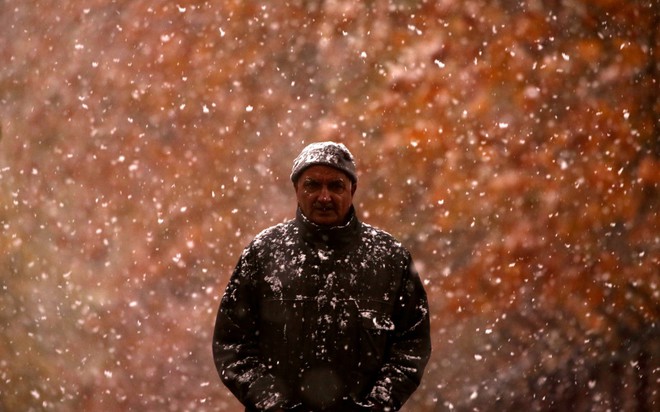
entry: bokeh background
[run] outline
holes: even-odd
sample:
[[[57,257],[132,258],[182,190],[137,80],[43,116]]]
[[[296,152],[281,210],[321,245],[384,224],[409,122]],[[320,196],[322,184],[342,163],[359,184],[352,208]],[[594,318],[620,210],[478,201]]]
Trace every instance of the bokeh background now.
[[[361,178],[355,202],[360,218],[393,233],[411,250],[426,285],[431,304],[434,351],[422,385],[405,407],[405,411],[610,411],[648,411],[660,409],[660,110],[658,86],[660,7],[657,1],[585,0],[377,0],[197,1],[133,0],[1,0],[0,15],[0,411],[235,411],[241,408],[219,381],[211,357],[211,333],[218,302],[240,252],[259,230],[293,216],[296,202],[288,176],[293,157],[309,142],[331,139],[347,144],[357,158]]]

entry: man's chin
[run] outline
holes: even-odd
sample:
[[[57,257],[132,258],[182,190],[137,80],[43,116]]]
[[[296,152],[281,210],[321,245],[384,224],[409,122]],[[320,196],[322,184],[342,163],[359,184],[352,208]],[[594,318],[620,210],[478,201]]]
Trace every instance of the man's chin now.
[[[337,215],[334,211],[315,211],[312,215],[310,219],[315,224],[323,226],[333,226],[339,224],[339,219]]]

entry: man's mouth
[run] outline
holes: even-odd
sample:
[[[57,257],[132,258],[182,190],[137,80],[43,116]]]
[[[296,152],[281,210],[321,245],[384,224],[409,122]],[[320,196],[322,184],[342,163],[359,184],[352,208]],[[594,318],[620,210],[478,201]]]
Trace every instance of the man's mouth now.
[[[327,212],[334,211],[334,206],[332,205],[316,205],[315,208],[315,210],[323,212]]]

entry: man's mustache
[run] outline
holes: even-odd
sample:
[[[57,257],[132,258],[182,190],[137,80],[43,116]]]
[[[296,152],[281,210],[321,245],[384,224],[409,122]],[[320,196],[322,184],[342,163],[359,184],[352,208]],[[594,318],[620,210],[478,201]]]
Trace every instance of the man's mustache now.
[[[324,211],[329,211],[334,210],[336,209],[334,203],[332,202],[322,203],[316,202],[314,203],[313,204],[313,208],[317,210]]]

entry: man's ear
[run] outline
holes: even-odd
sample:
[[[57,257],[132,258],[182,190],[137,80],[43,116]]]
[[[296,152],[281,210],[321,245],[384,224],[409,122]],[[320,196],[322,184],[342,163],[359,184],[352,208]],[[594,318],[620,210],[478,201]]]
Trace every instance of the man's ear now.
[[[357,182],[352,182],[351,193],[352,196],[354,196],[354,194],[357,188]]]

